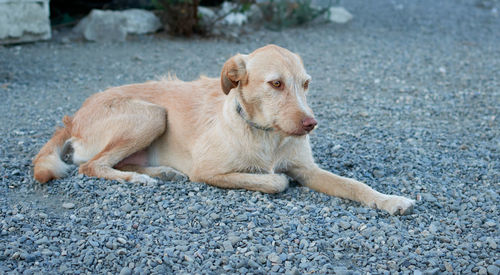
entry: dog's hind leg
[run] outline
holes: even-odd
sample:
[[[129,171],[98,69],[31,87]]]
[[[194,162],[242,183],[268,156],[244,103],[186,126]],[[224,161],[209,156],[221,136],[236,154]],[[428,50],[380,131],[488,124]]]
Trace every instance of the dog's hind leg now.
[[[104,111],[96,110],[96,112],[101,112],[99,118],[86,123],[91,125],[85,125],[84,136],[75,142],[80,143],[79,147],[84,148],[93,145],[92,142],[97,143],[96,140],[105,140],[97,154],[93,155],[91,159],[80,165],[79,172],[88,176],[103,178],[114,180],[142,183],[151,183],[157,181],[146,175],[135,172],[121,171],[113,167],[124,159],[133,154],[146,148],[165,131],[167,122],[166,111],[163,107],[139,100],[122,98],[113,102],[113,109]],[[77,157],[78,151],[78,145],[75,148],[75,157]]]

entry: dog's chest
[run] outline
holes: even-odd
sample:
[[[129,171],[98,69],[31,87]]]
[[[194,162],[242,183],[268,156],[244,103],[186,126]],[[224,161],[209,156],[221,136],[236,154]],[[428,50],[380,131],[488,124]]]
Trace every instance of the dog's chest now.
[[[282,166],[285,161],[286,163],[286,151],[288,143],[288,138],[282,139],[270,136],[272,137],[265,137],[259,140],[256,140],[246,146],[241,146],[234,162],[237,166],[237,169],[243,172],[272,173],[277,167]]]

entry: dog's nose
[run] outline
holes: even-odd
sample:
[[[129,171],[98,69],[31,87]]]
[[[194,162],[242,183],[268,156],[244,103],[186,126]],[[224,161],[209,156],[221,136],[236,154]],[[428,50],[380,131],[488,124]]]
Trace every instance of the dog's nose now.
[[[315,127],[317,125],[317,121],[313,118],[312,117],[308,117],[302,120],[303,129],[308,132],[312,131]]]

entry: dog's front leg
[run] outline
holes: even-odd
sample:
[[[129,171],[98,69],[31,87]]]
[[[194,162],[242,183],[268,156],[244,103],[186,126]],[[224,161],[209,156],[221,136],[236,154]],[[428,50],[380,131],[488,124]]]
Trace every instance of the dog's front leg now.
[[[304,185],[314,190],[330,195],[352,200],[362,203],[370,207],[382,209],[392,214],[410,214],[416,201],[400,196],[388,195],[378,192],[367,185],[353,179],[339,176],[319,168],[316,164],[311,164],[313,165],[296,167],[289,170],[289,175],[296,179]]]
[[[288,187],[288,178],[282,174],[261,174],[239,173],[229,173],[225,174],[212,176],[195,177],[191,180],[204,182],[208,184],[223,188],[238,189],[244,189],[266,193],[278,193],[284,190]]]

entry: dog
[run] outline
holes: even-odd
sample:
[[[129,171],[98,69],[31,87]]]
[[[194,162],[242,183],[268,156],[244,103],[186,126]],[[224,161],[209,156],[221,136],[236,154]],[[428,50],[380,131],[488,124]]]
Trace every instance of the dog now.
[[[279,193],[288,187],[289,177],[314,190],[331,195],[356,201],[373,208],[381,209],[393,214],[409,214],[412,210],[416,201],[400,196],[383,194],[356,180],[339,176],[319,168],[314,161],[308,135],[318,124],[306,100],[311,78],[306,72],[302,60],[298,55],[276,45],[267,45],[247,55],[238,54],[227,60],[223,66],[220,79],[203,77],[191,82],[184,82],[174,77],[162,80],[116,87],[94,94],[87,99],[73,117],[65,116],[63,120],[65,126],[57,130],[34,159],[34,178],[41,183],[65,176],[70,167],[61,157],[72,149],[72,162],[79,165],[79,172],[88,176],[137,183],[155,183],[157,178],[172,179],[185,175],[192,181],[201,182],[223,188],[245,189],[267,193]]]

